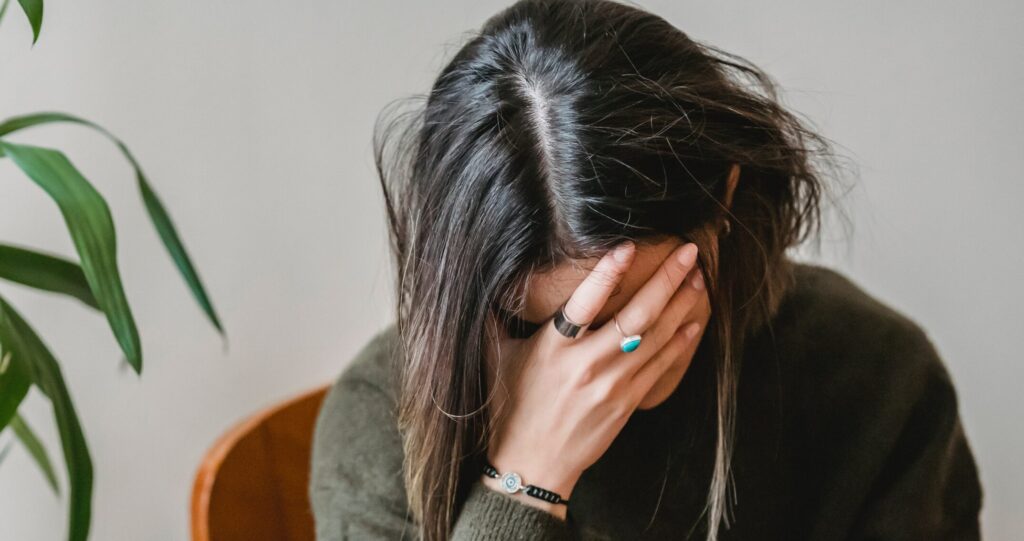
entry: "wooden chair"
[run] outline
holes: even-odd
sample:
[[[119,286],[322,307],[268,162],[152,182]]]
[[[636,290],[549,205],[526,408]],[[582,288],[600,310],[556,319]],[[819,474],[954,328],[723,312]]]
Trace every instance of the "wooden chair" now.
[[[313,431],[317,415],[328,387],[324,386],[270,407],[244,420],[223,434],[207,453],[199,466],[193,487],[191,507],[192,541],[233,541],[238,540],[311,541],[315,539],[314,524],[307,493]]]

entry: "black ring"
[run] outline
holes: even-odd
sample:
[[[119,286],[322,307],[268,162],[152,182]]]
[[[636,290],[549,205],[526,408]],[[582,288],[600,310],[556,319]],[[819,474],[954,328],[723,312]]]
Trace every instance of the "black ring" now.
[[[575,338],[579,332],[586,324],[577,324],[568,319],[564,313],[564,310],[566,303],[563,303],[554,317],[554,326],[559,333],[568,338]]]

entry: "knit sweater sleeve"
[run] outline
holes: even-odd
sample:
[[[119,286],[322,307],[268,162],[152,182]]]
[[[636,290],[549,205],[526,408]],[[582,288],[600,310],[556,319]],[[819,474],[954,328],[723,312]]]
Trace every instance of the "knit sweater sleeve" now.
[[[362,350],[330,390],[320,411],[314,435],[309,494],[315,521],[318,541],[370,541],[419,540],[419,535],[408,505],[402,478],[403,449],[396,421],[393,394],[385,392],[378,365],[372,357],[383,353],[380,336]],[[473,485],[453,527],[450,539],[454,541],[523,539],[558,541],[573,539],[571,524],[541,509],[529,505],[488,487],[478,480]]]
[[[922,539],[967,541],[980,539],[979,514],[982,503],[982,492],[976,465],[958,413],[958,400],[949,374],[930,340],[918,327],[904,340],[914,345],[904,351],[920,360],[909,365],[914,367],[902,388],[902,400],[889,400],[888,416],[898,428],[893,434],[880,448],[885,449],[860,514],[857,518],[850,539],[855,540],[889,541]]]

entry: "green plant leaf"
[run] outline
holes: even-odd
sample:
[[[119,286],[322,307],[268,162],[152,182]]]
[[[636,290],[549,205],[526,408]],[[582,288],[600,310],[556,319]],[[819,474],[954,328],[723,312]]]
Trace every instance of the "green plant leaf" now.
[[[63,215],[79,256],[86,279],[100,307],[106,315],[115,336],[127,358],[137,373],[142,373],[142,355],[140,339],[122,284],[116,262],[116,239],[113,221],[105,200],[60,151],[52,149],[12,143],[0,140],[0,147],[28,176],[45,190],[57,203]]]
[[[171,219],[149,183],[145,182],[144,178],[140,172],[138,176],[141,195],[152,222],[169,254],[189,287],[195,299],[219,334],[224,335],[223,327],[202,284],[197,272],[188,255]]]
[[[16,359],[9,349],[3,349],[0,342],[0,430],[7,426],[14,417],[31,384],[31,376],[28,369],[20,359]]]
[[[100,132],[114,143],[133,167],[139,189],[149,216],[163,243],[195,299],[219,333],[224,336],[224,331],[196,269],[185,248],[168,213],[141,169],[140,165],[123,142],[102,126],[85,119],[61,112],[41,112],[9,118],[0,124],[0,137],[17,130],[42,124],[56,122],[69,122],[87,126]]]
[[[9,4],[9,0],[3,0],[2,4],[0,4],[0,21],[2,21],[4,16],[6,13],[7,8]]]
[[[65,294],[78,299],[95,310],[100,308],[90,289],[84,273],[78,264],[63,258],[10,245],[0,244],[0,278],[42,290]]]
[[[40,33],[43,16],[43,0],[19,0],[19,3],[28,18],[33,31],[33,46],[36,42]]]
[[[55,473],[44,446],[26,422],[19,415],[15,415],[10,424],[10,427],[43,472],[51,489],[59,495],[60,491]]]
[[[12,357],[22,359],[28,364],[35,384],[51,401],[62,445],[70,488],[69,509],[69,541],[86,541],[90,526],[93,476],[91,459],[81,427],[57,361],[36,333],[4,299],[0,296],[0,342],[12,353]]]

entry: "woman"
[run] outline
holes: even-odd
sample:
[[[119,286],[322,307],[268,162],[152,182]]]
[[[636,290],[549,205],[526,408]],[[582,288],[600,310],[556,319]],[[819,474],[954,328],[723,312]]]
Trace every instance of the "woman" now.
[[[311,495],[320,540],[451,539],[977,539],[981,491],[972,455],[959,421],[955,390],[924,330],[832,270],[791,261],[785,253],[817,232],[830,145],[777,103],[771,78],[736,56],[696,42],[661,18],[633,7],[607,1],[521,1],[490,18],[444,68],[422,108],[377,135],[376,156],[387,208],[397,271],[397,322],[373,338],[344,371],[323,404],[315,435]]]

